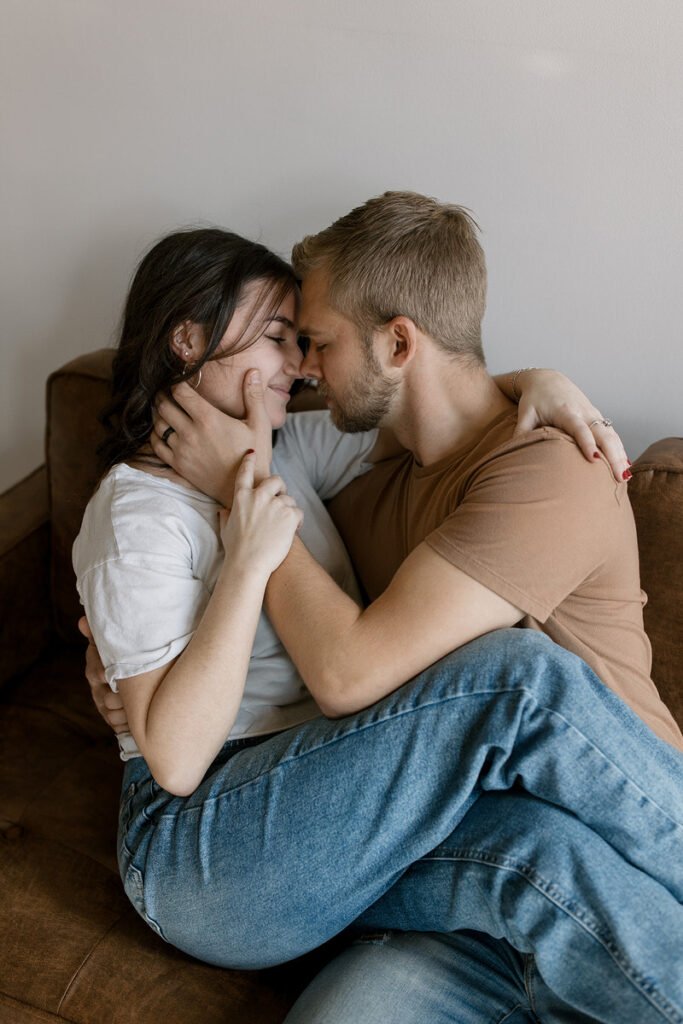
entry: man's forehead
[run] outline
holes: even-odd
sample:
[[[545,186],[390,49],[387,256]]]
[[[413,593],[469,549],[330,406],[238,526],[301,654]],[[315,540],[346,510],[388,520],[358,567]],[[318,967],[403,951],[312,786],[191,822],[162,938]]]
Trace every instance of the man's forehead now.
[[[301,283],[301,292],[302,296],[300,314],[300,332],[305,335],[312,334],[323,328],[323,321],[328,321],[330,317],[339,315],[329,304],[327,296],[328,291],[326,270],[317,269],[304,276]]]

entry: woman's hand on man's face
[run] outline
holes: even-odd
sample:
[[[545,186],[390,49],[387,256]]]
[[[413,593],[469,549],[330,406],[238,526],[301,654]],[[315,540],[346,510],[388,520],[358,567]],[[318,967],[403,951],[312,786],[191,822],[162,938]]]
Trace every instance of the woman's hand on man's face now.
[[[259,375],[252,369],[245,374],[243,388],[246,418],[239,421],[216,408],[200,396],[185,382],[171,389],[173,398],[163,397],[159,399],[150,443],[156,455],[186,480],[228,508],[232,505],[235,474],[246,452],[253,449],[256,454],[256,482],[270,475],[270,463],[272,455],[272,427],[264,404],[263,387]]]

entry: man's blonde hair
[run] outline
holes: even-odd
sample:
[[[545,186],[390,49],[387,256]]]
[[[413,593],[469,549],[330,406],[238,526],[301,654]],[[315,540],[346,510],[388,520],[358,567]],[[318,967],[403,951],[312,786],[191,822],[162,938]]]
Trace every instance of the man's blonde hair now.
[[[293,247],[292,259],[295,272],[300,279],[319,267],[328,272],[328,298],[332,307],[355,322],[367,339],[375,329],[401,314],[413,320],[417,327],[446,350],[484,364],[480,330],[486,303],[486,267],[483,251],[477,239],[478,226],[467,210],[416,193],[393,191],[369,200],[316,235],[309,235]]]

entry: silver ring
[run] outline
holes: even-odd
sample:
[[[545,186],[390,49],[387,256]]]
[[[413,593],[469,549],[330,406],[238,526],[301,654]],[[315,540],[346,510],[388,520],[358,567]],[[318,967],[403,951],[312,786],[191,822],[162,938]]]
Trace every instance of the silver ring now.
[[[171,434],[175,433],[175,429],[172,426],[168,426],[161,436],[162,443],[168,443],[168,439],[171,435]]]
[[[589,424],[589,429],[590,429],[597,424],[600,424],[607,428],[612,427],[613,425],[612,421],[608,419],[596,419]]]

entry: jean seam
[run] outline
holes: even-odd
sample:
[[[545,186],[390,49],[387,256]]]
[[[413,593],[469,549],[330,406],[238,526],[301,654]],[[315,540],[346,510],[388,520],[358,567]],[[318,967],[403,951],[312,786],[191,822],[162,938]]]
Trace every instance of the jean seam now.
[[[422,703],[415,707],[391,713],[359,726],[352,732],[359,734],[377,725],[415,713],[425,709],[439,707],[452,701],[473,697],[484,697],[514,693],[524,693],[533,704],[535,711],[543,711],[561,721],[569,729],[575,733],[612,768],[620,775],[622,779],[636,790],[642,800],[655,808],[676,828],[681,828],[683,824],[673,817],[651,797],[619,766],[598,746],[560,713],[539,703],[533,693],[524,687],[503,689],[480,690],[462,694],[455,694],[442,698]],[[345,739],[353,733],[345,733],[329,739],[273,765],[258,775],[241,784],[203,802],[202,807],[209,805],[239,792],[298,761]],[[161,817],[175,818],[178,813],[183,814],[189,812],[199,813],[203,808],[198,807],[187,807],[171,814],[162,814]]]
[[[568,896],[555,884],[546,879],[528,864],[502,855],[491,854],[485,851],[453,848],[445,850],[439,854],[430,854],[422,858],[422,862],[447,861],[473,861],[521,875],[541,894],[585,929],[605,950],[619,969],[647,1001],[657,1010],[663,1013],[672,1024],[683,1024],[683,1019],[677,1007],[670,1003],[635,966],[626,959],[593,917]]]
[[[519,1002],[512,1007],[512,1008],[505,1012],[504,1016],[498,1018],[495,1024],[502,1024],[510,1018],[516,1011],[521,1009],[526,1011],[526,1008],[523,1003]]]
[[[541,1022],[536,1011],[534,980],[535,960],[534,955],[527,954],[524,959],[524,984],[531,1012],[535,1020]]]

